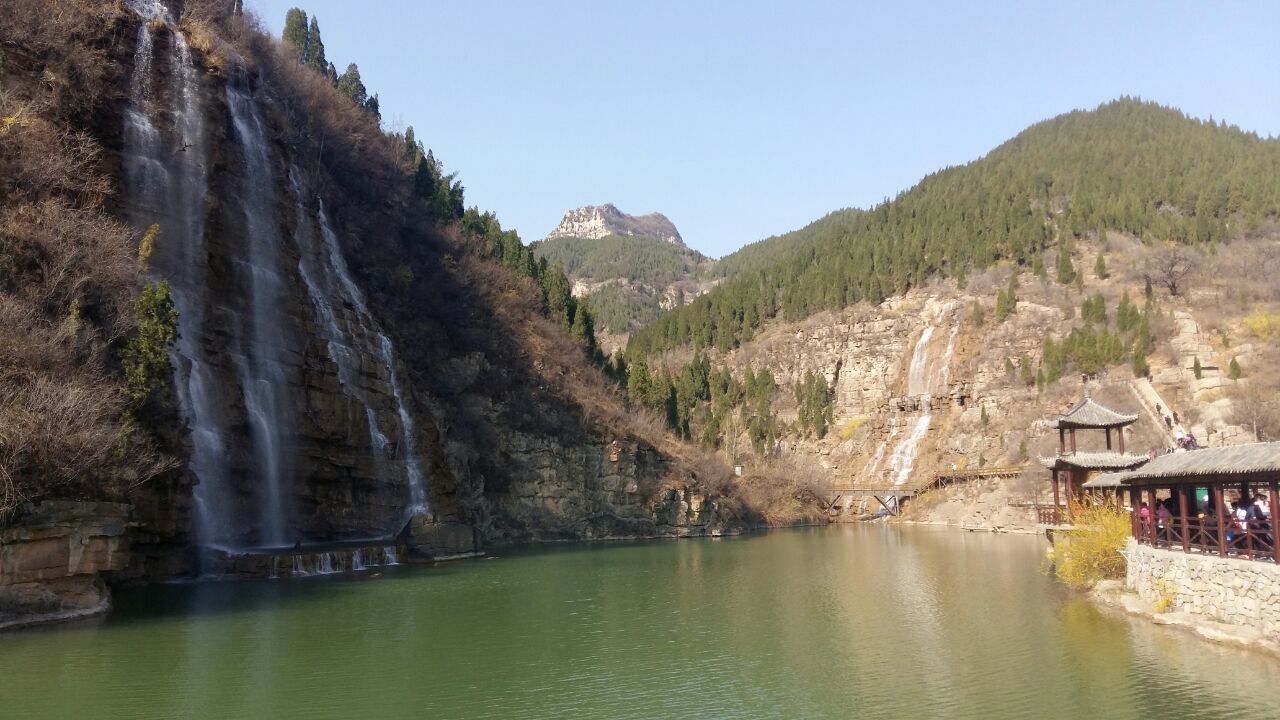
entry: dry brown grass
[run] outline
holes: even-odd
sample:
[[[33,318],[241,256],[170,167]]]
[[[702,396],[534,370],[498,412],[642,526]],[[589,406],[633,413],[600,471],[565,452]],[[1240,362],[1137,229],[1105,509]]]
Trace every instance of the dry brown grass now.
[[[83,126],[109,82],[106,49],[118,5],[88,0],[0,0],[0,42],[6,54],[6,76],[0,92],[0,521],[22,501],[47,497],[112,498],[121,496],[135,484],[174,467],[174,461],[160,453],[151,437],[135,427],[121,377],[114,370],[116,345],[134,327],[131,305],[140,284],[130,230],[104,212],[113,185],[103,168],[102,150]]]

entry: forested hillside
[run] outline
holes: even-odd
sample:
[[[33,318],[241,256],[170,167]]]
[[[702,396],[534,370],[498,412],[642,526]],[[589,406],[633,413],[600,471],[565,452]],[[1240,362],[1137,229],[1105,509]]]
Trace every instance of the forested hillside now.
[[[1004,259],[1029,267],[1044,249],[1108,228],[1145,239],[1208,246],[1228,238],[1252,233],[1280,213],[1280,142],[1212,121],[1200,121],[1155,104],[1125,97],[1090,111],[1074,111],[1033,126],[979,160],[932,174],[896,198],[867,211],[840,211],[794,233],[757,243],[720,262],[720,272],[731,278],[711,293],[632,334],[628,349],[632,357],[686,344],[726,350],[750,339],[762,322],[777,315],[790,320],[864,300],[877,303],[940,274],[960,279]]]
[[[658,238],[634,235],[611,235],[603,238],[556,237],[531,244],[530,248],[542,264],[564,273],[581,288],[592,313],[604,329],[616,334],[625,333],[658,317],[664,308],[681,305],[687,292],[689,298],[697,295],[705,280],[714,272],[715,262],[688,247]]]

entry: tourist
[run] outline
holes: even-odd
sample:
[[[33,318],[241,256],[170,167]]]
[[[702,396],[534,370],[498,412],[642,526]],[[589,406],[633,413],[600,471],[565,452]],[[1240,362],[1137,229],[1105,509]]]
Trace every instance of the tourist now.
[[[1255,495],[1254,501],[1254,505],[1259,513],[1260,519],[1270,520],[1271,516],[1271,511],[1269,503],[1265,496],[1259,493]]]
[[[1158,502],[1156,511],[1157,525],[1159,529],[1159,536],[1161,540],[1167,542],[1169,538],[1169,533],[1168,526],[1172,516],[1166,502]]]

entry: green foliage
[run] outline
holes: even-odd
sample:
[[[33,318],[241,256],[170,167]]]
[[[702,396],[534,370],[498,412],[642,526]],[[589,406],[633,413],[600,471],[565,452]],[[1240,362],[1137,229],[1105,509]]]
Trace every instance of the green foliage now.
[[[995,319],[997,324],[1002,323],[1011,315],[1016,311],[1017,299],[1017,273],[1015,272],[1010,278],[1007,288],[1002,290],[998,291],[996,299],[995,310]]]
[[[1028,387],[1036,384],[1037,380],[1036,372],[1034,368],[1031,360],[1027,353],[1020,354],[1019,360],[1020,378],[1023,384]]]
[[[317,19],[313,16],[310,20],[310,25],[307,34],[306,56],[305,64],[315,71],[323,74],[327,72],[329,63],[325,55],[325,51]],[[286,21],[286,32],[289,26]]]
[[[929,175],[912,189],[870,210],[842,210],[793,233],[755,243],[721,261],[717,271],[729,278],[714,291],[633,334],[630,347],[634,355],[691,343],[703,347],[733,347],[772,316],[793,319],[862,301],[877,303],[888,295],[916,287],[933,275],[985,269],[1004,259],[1026,267],[1054,236],[1062,238],[1061,248],[1097,229],[1115,230],[1151,239],[1188,243],[1224,238],[1229,218],[1244,229],[1280,214],[1280,141],[1193,119],[1173,110],[1126,97],[1091,111],[1076,111],[1033,126],[977,161]]]
[[[355,63],[350,63],[338,79],[337,90],[355,104],[361,107],[365,107],[368,100],[367,90],[361,79],[358,67]]]
[[[1098,292],[1087,298],[1082,302],[1081,311],[1081,318],[1087,324],[1095,324],[1105,325],[1107,322],[1107,317],[1105,300],[1101,293]]]
[[[1046,267],[1044,263],[1042,253],[1037,252],[1033,255],[1031,267],[1033,275],[1042,280],[1047,280],[1048,276]]]
[[[1194,358],[1193,367],[1193,372],[1194,378],[1198,380],[1202,379],[1203,369],[1200,361],[1198,356]]]
[[[286,46],[295,54],[298,61],[304,64],[307,60],[308,42],[308,33],[307,16],[304,10],[295,7],[287,11],[285,21],[282,39]]]
[[[535,243],[531,247],[539,258],[545,258],[551,263],[561,263],[570,277],[602,280],[616,278],[658,286],[664,286],[698,274],[701,266],[708,261],[706,257],[694,251],[660,239],[648,237],[611,235],[600,239],[558,238]]]
[[[1006,356],[1004,360],[1004,371],[1007,378],[1013,378],[1016,373],[1016,369],[1012,359]]]
[[[121,356],[125,376],[130,395],[137,402],[145,401],[157,390],[166,386],[172,372],[168,351],[169,346],[177,339],[178,312],[172,300],[167,282],[161,282],[144,288],[135,302],[134,313],[137,328],[127,342]]]
[[[614,333],[624,333],[654,320],[661,315],[660,297],[615,282],[599,288],[584,298],[590,303],[592,312],[600,326]]]
[[[795,389],[795,396],[798,407],[798,418],[801,434],[807,437],[812,436],[820,439],[824,438],[833,418],[833,411],[831,403],[831,395],[825,379],[821,374],[806,371],[800,382]]]
[[[1063,243],[1059,248],[1056,265],[1056,278],[1058,283],[1065,285],[1075,282],[1077,278],[1076,270],[1072,261],[1070,247]]]
[[[1229,367],[1228,377],[1233,380],[1239,380],[1245,375],[1236,357],[1232,357]]]
[[[160,231],[160,226],[157,224],[153,224],[148,227],[140,241],[139,245],[138,258],[139,269],[143,272],[149,271],[149,263],[154,251],[155,241]]]
[[[980,408],[980,421],[981,425],[985,428],[989,425],[990,419],[987,412],[986,406],[982,405]]]
[[[982,327],[985,323],[985,313],[981,304],[981,302],[975,299],[971,308],[970,318],[975,327]]]
[[[1094,273],[1097,278],[1101,280],[1106,280],[1109,276],[1104,256],[1100,253],[1097,257],[1094,266]]]

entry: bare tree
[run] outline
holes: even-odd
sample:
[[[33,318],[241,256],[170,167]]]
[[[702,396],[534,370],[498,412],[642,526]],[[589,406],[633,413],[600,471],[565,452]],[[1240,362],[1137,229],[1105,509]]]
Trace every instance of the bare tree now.
[[[1199,267],[1199,254],[1186,246],[1167,246],[1154,249],[1148,253],[1142,266],[1142,273],[1147,282],[1164,286],[1173,297],[1179,296],[1184,290],[1188,278]]]
[[[1231,422],[1251,428],[1257,441],[1269,441],[1280,438],[1280,395],[1275,389],[1262,387],[1254,382],[1246,385],[1239,385],[1230,395],[1232,403]]]

